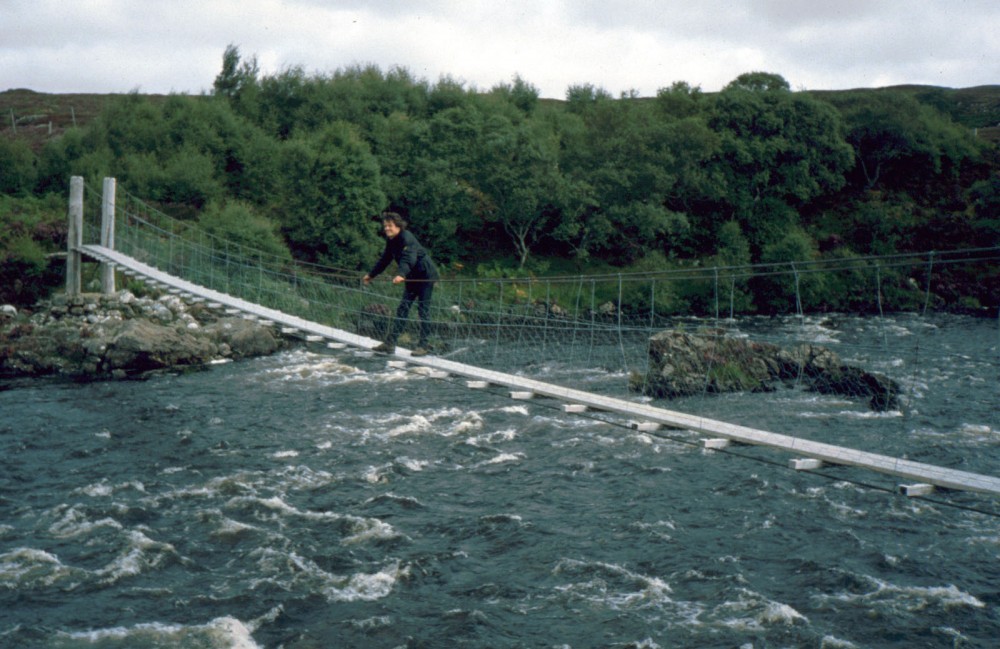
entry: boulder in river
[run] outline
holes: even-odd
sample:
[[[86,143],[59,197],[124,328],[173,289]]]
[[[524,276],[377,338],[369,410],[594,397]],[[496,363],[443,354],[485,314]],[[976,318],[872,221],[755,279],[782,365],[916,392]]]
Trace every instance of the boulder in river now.
[[[898,409],[899,384],[888,377],[846,364],[830,349],[818,345],[805,344],[784,348],[774,344],[727,336],[724,330],[702,329],[694,333],[673,329],[654,334],[649,341],[649,367],[646,374],[633,374],[630,379],[630,389],[657,398],[671,398],[703,393],[750,392],[772,391],[782,384],[799,386],[812,391],[867,399],[872,410],[883,411]]]

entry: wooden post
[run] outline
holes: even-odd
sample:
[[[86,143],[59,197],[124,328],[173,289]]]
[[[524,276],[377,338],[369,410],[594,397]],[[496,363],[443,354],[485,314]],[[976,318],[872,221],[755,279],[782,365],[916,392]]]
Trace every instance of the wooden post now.
[[[101,229],[101,246],[113,250],[114,246],[115,203],[116,185],[116,178],[105,177],[103,183],[103,195]],[[103,295],[113,295],[116,291],[114,266],[105,262],[101,262],[101,281]]]
[[[66,272],[66,293],[71,296],[79,295],[81,291],[81,255],[78,247],[82,245],[84,180],[81,176],[71,176],[69,203]]]

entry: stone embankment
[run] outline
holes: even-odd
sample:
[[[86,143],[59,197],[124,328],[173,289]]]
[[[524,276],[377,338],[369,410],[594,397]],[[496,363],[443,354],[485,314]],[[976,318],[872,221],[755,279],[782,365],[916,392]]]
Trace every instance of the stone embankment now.
[[[646,374],[634,374],[630,379],[630,387],[635,391],[660,398],[670,398],[705,393],[719,393],[748,391],[757,392],[772,391],[782,384],[797,386],[811,391],[867,399],[872,410],[885,411],[898,409],[899,384],[888,377],[845,364],[833,351],[821,346],[805,344],[786,349],[773,344],[726,336],[723,330],[706,330],[689,333],[678,330],[666,330],[652,336],[649,345],[649,368]]]
[[[57,376],[76,379],[119,379],[146,375],[151,372],[199,367],[217,361],[267,355],[288,347],[290,342],[267,325],[237,317],[227,317],[201,303],[189,305],[173,294],[155,298],[139,298],[126,290],[113,295],[86,294],[70,297],[60,296],[39,304],[27,314],[7,305],[0,307],[0,377]]]

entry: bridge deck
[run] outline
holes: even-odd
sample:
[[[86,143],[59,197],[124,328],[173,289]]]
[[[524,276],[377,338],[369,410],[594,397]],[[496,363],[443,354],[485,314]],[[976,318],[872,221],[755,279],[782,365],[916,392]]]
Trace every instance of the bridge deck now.
[[[654,406],[596,394],[430,356],[414,358],[406,348],[398,348],[395,356],[408,362],[493,385],[506,387],[532,395],[544,396],[670,427],[690,430],[697,433],[747,444],[768,447],[831,464],[852,466],[944,488],[1000,495],[1000,478],[952,469],[774,433],[678,412]],[[200,286],[158,270],[119,252],[96,245],[83,245],[80,251],[100,261],[116,265],[156,282],[171,286],[181,291],[300,331],[304,334],[371,350],[379,341],[313,322]]]

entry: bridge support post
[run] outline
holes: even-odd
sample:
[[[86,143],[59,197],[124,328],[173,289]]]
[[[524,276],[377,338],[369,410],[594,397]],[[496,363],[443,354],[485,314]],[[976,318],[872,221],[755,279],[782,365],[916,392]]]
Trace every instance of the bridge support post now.
[[[101,222],[101,246],[114,250],[114,241],[116,178],[104,177],[103,184],[102,217]],[[116,291],[114,265],[101,261],[101,283],[103,295],[113,295]]]
[[[68,216],[67,254],[66,263],[66,294],[72,296],[79,295],[81,291],[81,254],[79,248],[82,244],[84,177],[76,176],[71,176]]]

